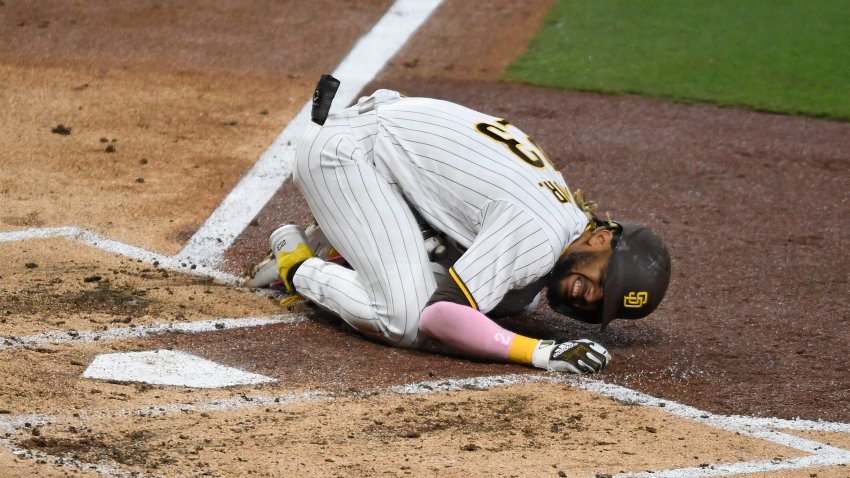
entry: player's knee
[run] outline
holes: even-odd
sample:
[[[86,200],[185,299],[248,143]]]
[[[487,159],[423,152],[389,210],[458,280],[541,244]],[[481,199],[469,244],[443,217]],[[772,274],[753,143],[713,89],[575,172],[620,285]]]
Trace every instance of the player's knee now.
[[[419,309],[418,308],[411,308],[402,313],[398,313],[381,317],[382,327],[385,340],[388,344],[398,347],[407,348],[414,348],[418,347],[422,340],[419,331]]]
[[[304,178],[300,172],[306,168],[307,162],[303,157],[304,155],[298,154],[296,157],[295,162],[292,169],[292,179],[293,181],[299,189],[302,189],[304,185]]]
[[[418,331],[418,320],[410,323],[405,317],[401,316],[382,314],[369,304],[361,303],[359,304],[349,304],[348,308],[340,314],[341,318],[358,332],[368,338],[394,346],[405,348],[417,347],[420,341]]]
[[[319,133],[322,128],[318,125],[311,123],[305,132],[299,144],[296,149],[295,159],[292,169],[292,177],[294,182],[299,186],[303,185],[304,178],[302,178],[301,171],[307,171],[312,160],[311,148],[315,138]]]
[[[419,348],[430,338],[426,335],[419,332],[417,327],[417,329],[406,331],[403,333],[396,333],[385,335],[384,341],[389,345],[400,348],[415,349]]]

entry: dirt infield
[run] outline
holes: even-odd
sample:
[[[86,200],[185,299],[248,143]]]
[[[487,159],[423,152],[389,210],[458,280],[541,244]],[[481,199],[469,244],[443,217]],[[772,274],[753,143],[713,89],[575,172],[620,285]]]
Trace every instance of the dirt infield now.
[[[522,8],[501,0],[480,9],[475,2],[447,0],[363,92],[380,87],[455,101],[506,118],[532,134],[558,165],[571,187],[582,189],[615,218],[648,223],[665,239],[673,258],[673,276],[666,300],[650,319],[613,323],[607,332],[556,316],[544,305],[531,315],[504,320],[504,326],[528,335],[560,339],[586,337],[602,342],[615,356],[611,366],[585,390],[520,366],[393,349],[361,339],[343,324],[310,309],[287,310],[249,290],[113,254],[64,238],[0,242],[0,442],[0,467],[10,476],[200,476],[407,475],[585,476],[683,469],[679,476],[738,475],[747,469],[735,463],[796,464],[756,476],[847,477],[850,376],[846,359],[850,337],[850,173],[850,124],[698,105],[560,91],[498,82],[498,75],[535,31],[552,1],[529,1]],[[7,127],[0,131],[0,233],[72,226],[167,256],[177,253],[309,97],[318,74],[332,71],[352,46],[389,8],[391,1],[349,2],[327,1],[305,3],[250,2],[237,4],[117,2],[99,5],[0,1],[0,120]],[[155,349],[180,350],[279,380],[274,384],[205,390],[82,379],[81,372],[100,353]],[[269,231],[285,220],[306,223],[311,216],[297,190],[287,181],[226,253],[223,271],[242,275],[264,252]],[[781,429],[796,422],[725,422],[725,415],[837,422],[836,429]],[[143,333],[146,326],[208,322],[217,324],[200,333]],[[604,396],[604,384],[626,387],[665,402],[633,403],[616,392]],[[282,316],[295,319],[258,327],[228,328],[230,319]],[[483,377],[515,377],[492,388],[475,381]],[[426,383],[413,395],[396,387]],[[806,456],[837,457],[804,465]]]

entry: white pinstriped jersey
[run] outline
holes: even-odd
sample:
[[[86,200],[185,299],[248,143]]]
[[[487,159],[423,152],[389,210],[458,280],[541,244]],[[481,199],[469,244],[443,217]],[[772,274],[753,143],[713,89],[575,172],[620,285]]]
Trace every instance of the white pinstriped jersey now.
[[[475,306],[484,313],[494,308],[509,290],[520,288],[546,275],[553,267],[563,249],[580,235],[588,224],[587,218],[574,202],[561,173],[555,170],[543,152],[521,131],[503,120],[445,101],[423,98],[399,98],[395,92],[384,90],[375,93],[377,100],[376,117],[367,122],[378,125],[372,153],[376,169],[392,183],[397,183],[408,201],[429,224],[468,249],[453,267],[456,277]],[[362,145],[373,143],[369,137]]]

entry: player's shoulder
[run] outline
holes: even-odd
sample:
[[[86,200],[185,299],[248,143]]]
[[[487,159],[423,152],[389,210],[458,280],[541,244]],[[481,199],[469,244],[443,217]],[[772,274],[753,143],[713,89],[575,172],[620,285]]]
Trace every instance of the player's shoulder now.
[[[379,96],[375,96],[379,101],[382,110],[389,114],[393,112],[429,112],[433,114],[437,114],[441,113],[450,117],[457,117],[462,118],[466,117],[480,120],[481,116],[489,118],[490,116],[472,109],[466,106],[444,99],[419,96],[406,96],[397,92],[389,90],[379,90],[372,94],[374,96],[383,91]],[[380,101],[381,97],[391,99],[391,101]]]
[[[363,104],[368,102],[385,103],[391,103],[399,100],[405,98],[400,92],[388,89],[377,89],[370,95],[361,97],[356,104]]]
[[[540,208],[532,207],[525,203],[518,201],[514,197],[509,198],[505,197],[490,202],[483,210],[482,223],[497,224],[503,234],[510,231],[521,234],[528,235],[532,233],[543,232],[550,227],[547,219],[551,212],[547,211],[541,211]]]
[[[487,212],[491,217],[484,220],[490,223],[495,223],[505,228],[504,232],[510,231],[513,236],[526,238],[530,241],[535,240],[544,240],[550,246],[555,257],[584,230],[588,222],[587,218],[581,210],[571,204],[561,205],[554,207],[542,207],[538,204],[517,201],[513,199],[498,200],[488,205]]]

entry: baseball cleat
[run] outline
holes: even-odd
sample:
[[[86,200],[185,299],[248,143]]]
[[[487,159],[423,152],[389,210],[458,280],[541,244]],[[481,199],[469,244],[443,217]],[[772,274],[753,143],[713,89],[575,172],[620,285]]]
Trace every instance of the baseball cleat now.
[[[284,224],[273,231],[269,238],[269,251],[259,263],[254,266],[245,281],[245,285],[252,288],[262,288],[285,289],[285,281],[281,280],[277,260],[281,251],[286,250],[290,252],[296,248],[299,243],[305,243],[314,256],[329,262],[345,265],[345,260],[329,241],[314,219],[305,229],[293,224]]]
[[[272,252],[276,256],[277,267],[279,274],[279,278],[283,281],[286,291],[291,294],[295,293],[294,285],[292,284],[293,274],[300,264],[309,258],[316,257],[309,245],[305,231],[299,226],[292,224],[286,224],[273,231],[269,239]]]
[[[269,251],[260,262],[253,267],[245,283],[248,287],[257,288],[279,288],[284,281],[280,284],[275,283],[280,280],[280,273],[278,267],[278,258],[282,252],[291,252],[300,244],[307,243],[307,238],[303,229],[296,225],[292,224],[284,224],[276,229],[270,234],[269,241]]]
[[[246,286],[253,288],[261,288],[270,287],[275,281],[279,279],[279,272],[277,266],[277,261],[273,254],[269,251],[261,262],[255,265],[252,269],[246,281]]]
[[[269,246],[276,259],[283,253],[291,253],[297,248],[299,244],[307,244],[308,240],[304,229],[297,225],[293,224],[285,224],[280,226],[271,233],[269,239]]]

